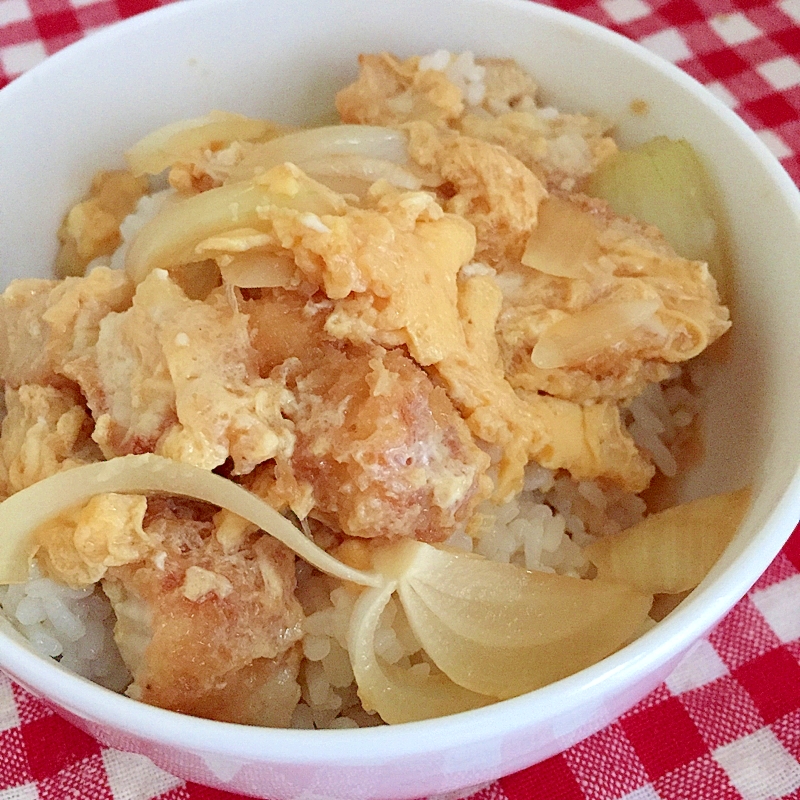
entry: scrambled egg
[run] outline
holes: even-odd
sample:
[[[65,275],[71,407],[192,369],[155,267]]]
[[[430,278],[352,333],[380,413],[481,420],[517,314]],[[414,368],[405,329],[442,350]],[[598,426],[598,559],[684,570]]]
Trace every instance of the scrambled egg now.
[[[220,150],[214,143],[175,158],[170,199],[113,258],[127,258],[127,272],[94,260],[84,278],[16,281],[0,297],[0,369],[6,408],[0,441],[0,491],[7,496],[60,470],[118,455],[153,452],[227,475],[292,514],[341,553],[361,539],[410,537],[436,543],[465,528],[484,499],[507,500],[520,491],[529,462],[634,493],[647,488],[655,468],[623,424],[622,406],[723,335],[730,323],[706,264],[678,257],[656,229],[622,218],[577,191],[582,179],[616,148],[604,120],[539,107],[535,82],[512,61],[436,55],[402,61],[387,54],[362,56],[360,78],[336,97],[343,122],[397,127],[405,138],[409,163],[356,194],[335,191],[288,162],[230,182],[236,167],[257,145],[235,142]],[[39,530],[40,561],[47,573],[74,587],[101,582],[117,614],[116,640],[132,675],[130,696],[177,711],[252,724],[287,725],[297,699],[302,613],[296,598],[293,555],[232,515],[189,502],[104,494]],[[64,220],[61,268],[72,273],[122,241],[119,223],[145,189],[144,178],[106,173]],[[580,260],[563,265],[541,244],[543,208],[551,225],[581,223]]]
[[[236,474],[248,473],[256,464],[292,450],[294,434],[281,413],[294,400],[279,382],[260,378],[255,369],[256,355],[250,343],[246,317],[231,306],[224,292],[215,292],[203,301],[190,300],[165,272],[155,271],[139,285],[129,309],[107,315],[100,324],[97,342],[80,358],[65,365],[65,370],[79,385],[95,418],[94,437],[107,457],[142,452],[153,452],[211,470],[232,457]]]
[[[83,506],[47,523],[37,531],[38,556],[45,572],[73,588],[82,588],[96,583],[104,577],[110,567],[121,566],[142,560],[153,550],[155,543],[144,531],[142,526],[147,508],[147,498],[138,495],[102,494],[94,497]]]
[[[452,60],[444,53],[422,58],[414,56],[402,61],[387,53],[360,56],[359,80],[337,94],[337,108],[344,122],[376,125],[399,126],[410,122],[423,121],[439,128],[449,128],[472,138],[499,145],[540,177],[548,187],[571,190],[618,148],[609,133],[612,125],[601,117],[561,113],[551,107],[540,107],[537,102],[538,86],[518,64],[509,59],[481,58],[474,63],[464,54]]]
[[[543,184],[530,169],[503,148],[477,138],[440,131],[427,123],[409,123],[409,152],[414,161],[437,176],[439,188],[437,193],[444,209],[469,221],[476,229],[476,244],[475,259],[493,264],[503,261],[518,261],[536,224],[538,206],[547,193]]]
[[[524,393],[543,393],[584,404],[602,400],[626,401],[640,394],[648,385],[676,376],[677,365],[697,355],[730,328],[728,309],[720,304],[716,285],[705,263],[678,257],[656,228],[614,216],[604,202],[573,194],[567,203],[591,225],[594,251],[582,266],[582,272],[574,277],[550,275],[519,263],[507,266],[498,276],[504,300],[497,326],[498,340],[507,376],[514,387]],[[535,349],[540,339],[557,323],[571,319],[582,342],[579,356],[554,366],[537,364]],[[616,308],[625,310],[650,301],[654,309],[646,323],[634,326],[612,347],[598,339],[594,347],[591,338],[605,326],[595,315],[596,309],[605,309],[607,316]]]

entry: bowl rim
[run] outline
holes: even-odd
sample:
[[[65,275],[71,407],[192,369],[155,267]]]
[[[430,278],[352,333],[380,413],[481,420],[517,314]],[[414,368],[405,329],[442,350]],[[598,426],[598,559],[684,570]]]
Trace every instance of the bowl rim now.
[[[94,684],[28,649],[16,634],[7,633],[8,623],[0,623],[0,666],[25,679],[23,684],[76,715],[150,741],[170,743],[197,752],[212,752],[242,759],[263,760],[265,756],[291,764],[357,763],[368,740],[370,761],[428,752],[437,744],[431,733],[451,747],[482,741],[487,729],[502,736],[525,726],[528,717],[538,715],[556,700],[577,709],[597,695],[600,684],[629,685],[631,676],[643,676],[659,668],[706,633],[747,591],[774,559],[800,519],[800,466],[762,527],[738,556],[736,575],[727,575],[720,593],[719,578],[706,579],[680,607],[659,625],[622,650],[577,673],[528,694],[455,715],[416,722],[351,730],[305,730],[260,728],[197,718],[143,704]],[[619,33],[559,9],[526,0],[470,0],[471,5],[499,6],[552,21],[624,51],[707,104],[746,145],[767,172],[783,198],[800,220],[800,192],[772,153],[741,118],[687,73]],[[219,6],[246,3],[251,0],[195,0],[162,6],[113,24],[63,48],[0,90],[0,109],[46,80],[49,74],[80,60],[85,52],[108,49],[117,40],[173,17],[200,16]]]

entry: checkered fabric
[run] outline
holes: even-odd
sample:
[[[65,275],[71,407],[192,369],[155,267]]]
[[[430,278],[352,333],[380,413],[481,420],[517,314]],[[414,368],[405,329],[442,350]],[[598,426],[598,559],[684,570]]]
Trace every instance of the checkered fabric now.
[[[542,0],[547,4],[572,12],[628,36],[681,68],[708,88],[756,131],[796,183],[800,183],[800,0],[620,0]]]
[[[749,593],[707,637],[700,641],[660,687],[611,725],[559,755],[479,790],[469,800],[800,800],[800,525],[786,547]],[[156,767],[144,757],[106,748],[65,721],[0,673],[0,800],[234,800],[239,796],[181,781]]]
[[[661,686],[613,724],[556,757],[483,788],[471,800],[800,800],[800,526],[780,555],[749,593],[708,637],[701,641]],[[800,0],[551,0],[551,4],[621,32],[683,68],[743,117],[779,159],[796,182],[800,183]],[[177,780],[142,757],[106,748],[66,722],[11,681],[0,674],[0,800],[232,800],[237,796]],[[170,0],[0,0],[0,87],[62,47],[103,26],[163,4]]]

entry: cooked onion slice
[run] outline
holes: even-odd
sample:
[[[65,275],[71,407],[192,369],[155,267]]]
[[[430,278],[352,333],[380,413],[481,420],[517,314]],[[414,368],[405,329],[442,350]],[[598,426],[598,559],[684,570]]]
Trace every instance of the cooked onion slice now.
[[[404,134],[394,129],[367,125],[335,125],[295,132],[255,146],[231,171],[229,181],[246,180],[279,164],[290,162],[298,165],[332,156],[343,156],[348,155],[393,162],[400,165],[408,164],[407,138]]]
[[[554,369],[577,365],[623,343],[630,335],[653,319],[662,302],[658,298],[613,302],[593,305],[583,310],[565,317],[546,328],[532,350],[531,359],[534,365],[542,369]]]
[[[280,253],[266,252],[259,250],[252,250],[219,260],[219,266],[223,281],[228,284],[241,288],[266,288],[277,287],[290,288],[297,271],[296,265],[290,256]]]
[[[135,282],[141,282],[153,269],[170,267],[207,258],[207,252],[196,252],[197,245],[210,238],[234,229],[258,228],[260,207],[276,206],[319,215],[336,213],[344,208],[344,200],[326,187],[310,179],[296,168],[287,164],[278,167],[256,180],[227,184],[178,201],[163,208],[159,214],[142,228],[129,249],[125,264],[126,270]]]
[[[362,197],[371,185],[379,180],[385,180],[397,188],[413,191],[421,190],[423,183],[421,179],[400,165],[388,160],[349,155],[337,155],[297,163],[306,173],[338,192],[343,193],[352,193]]]
[[[707,328],[688,315],[675,310],[662,309],[659,313],[660,321],[673,333],[668,342],[668,346],[662,351],[665,361],[677,362],[691,359],[700,354],[708,345],[708,332]]]
[[[443,550],[415,541],[405,541],[376,554],[375,567],[384,575],[397,579],[399,597],[413,632],[434,663],[454,682],[473,692],[499,698],[509,698],[540,687],[585,668],[615,651],[639,630],[648,613],[653,598],[628,586],[542,573],[532,573],[513,565],[493,562],[476,555]]]
[[[178,161],[189,156],[198,149],[219,148],[227,146],[236,141],[254,141],[276,135],[286,130],[270,122],[246,117],[238,114],[212,110],[207,116],[179,121],[160,128],[147,135],[126,152],[126,159],[134,175],[158,174]]]
[[[379,662],[375,652],[375,638],[381,615],[397,586],[396,582],[389,582],[382,588],[369,589],[363,592],[355,606],[348,631],[348,648],[360,698],[365,709],[376,711],[385,722],[393,724],[443,716],[479,707],[492,702],[492,698],[471,692],[457,685],[441,674],[418,679],[400,667]]]
[[[718,220],[720,216],[719,205],[709,176],[691,145],[685,140],[673,141],[661,135],[627,151],[621,151],[602,163],[589,181],[586,191],[590,194],[608,200],[613,210],[619,214],[628,215],[657,226],[680,256],[706,261],[719,285],[720,293],[724,302],[729,280],[724,254],[723,237]]]
[[[273,238],[268,234],[249,227],[227,231],[222,234],[210,237],[198,243],[194,248],[195,253],[214,259],[224,282],[242,288],[289,287],[297,270],[291,252],[283,250],[277,251],[270,247]]]
[[[351,568],[332,557],[309,539],[296,527],[272,508],[263,500],[232,481],[205,470],[151,454],[119,457],[57,473],[11,496],[0,504],[0,584],[21,583],[28,579],[30,563],[37,549],[34,533],[43,524],[66,510],[103,493],[163,493],[195,498],[228,510],[251,522],[280,541],[308,563],[333,576],[364,586],[381,587],[384,582],[381,576]]]
[[[587,278],[590,274],[587,266],[599,257],[600,251],[597,239],[599,230],[590,214],[567,200],[551,195],[539,205],[537,226],[531,234],[521,261],[525,265],[552,276],[571,278]]]
[[[631,585],[644,592],[673,594],[686,591],[698,585],[719,558],[734,536],[750,504],[750,490],[746,488],[739,491],[715,495],[676,506],[647,517],[641,522],[621,533],[601,539],[585,549],[586,555],[596,566],[601,577]]]

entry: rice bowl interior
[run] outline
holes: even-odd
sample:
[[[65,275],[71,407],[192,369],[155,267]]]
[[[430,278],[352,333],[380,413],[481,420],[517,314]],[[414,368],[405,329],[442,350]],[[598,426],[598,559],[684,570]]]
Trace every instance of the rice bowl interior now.
[[[440,47],[516,57],[550,93],[547,101],[576,108],[597,108],[617,119],[621,141],[631,144],[657,134],[687,137],[709,163],[730,223],[735,279],[734,327],[727,360],[711,370],[707,392],[707,458],[681,480],[681,497],[692,497],[753,484],[754,504],[739,535],[701,587],[675,614],[630,646],[585,671],[531,694],[459,716],[383,730],[326,733],[285,731],[220,728],[221,723],[187,719],[107,693],[30,654],[9,631],[0,662],[19,682],[51,698],[69,717],[108,743],[145,753],[166,768],[191,779],[276,797],[297,796],[301,787],[334,795],[393,796],[402,784],[408,797],[471,785],[544,758],[603,725],[654,686],[681,653],[734,603],[771,560],[797,517],[797,435],[790,421],[798,377],[794,370],[792,298],[796,296],[797,191],[742,124],[683,77],[627,43],[554,11],[519,3],[464,3],[463,19],[454,19],[447,4],[421,3],[428,31],[413,31],[400,20],[413,16],[406,3],[359,10],[360,32],[351,30],[346,2],[314,13],[325,18],[309,38],[301,6],[269,11],[257,3],[230,3],[197,3],[196,10],[170,9],[136,20],[56,58],[0,95],[10,132],[0,147],[2,173],[16,189],[13,208],[3,214],[0,261],[15,268],[5,279],[46,274],[53,255],[53,234],[65,209],[76,200],[91,173],[153,127],[219,107],[293,123],[310,118],[306,108],[321,108],[334,91],[353,79],[353,56],[360,51],[394,50],[403,55],[434,52]],[[59,108],[76,132],[52,147],[52,134],[38,111],[50,102],[35,93],[61,98]],[[261,46],[249,32],[264,13],[278,40],[298,41],[290,61]],[[90,94],[75,88],[78,78],[114,44],[120,69],[95,78]],[[137,63],[136,37],[149,37],[168,54]],[[236,47],[216,40],[212,33],[223,17],[242,34]],[[254,98],[249,87],[271,66],[273,88]],[[38,135],[53,154],[47,176],[37,164]],[[109,109],[103,131],[86,124],[97,104]],[[119,98],[119,75],[137,72],[141,79]],[[651,112],[643,118],[626,110],[633,99],[645,99]],[[572,52],[576,38],[581,42],[579,61],[558,59],[560,48]],[[183,42],[170,33],[187,25],[187,13],[197,17]],[[157,99],[144,71],[161,76]],[[41,186],[56,188],[44,203]],[[730,392],[730,375],[736,375],[737,391]],[[679,102],[684,114],[671,113]]]

